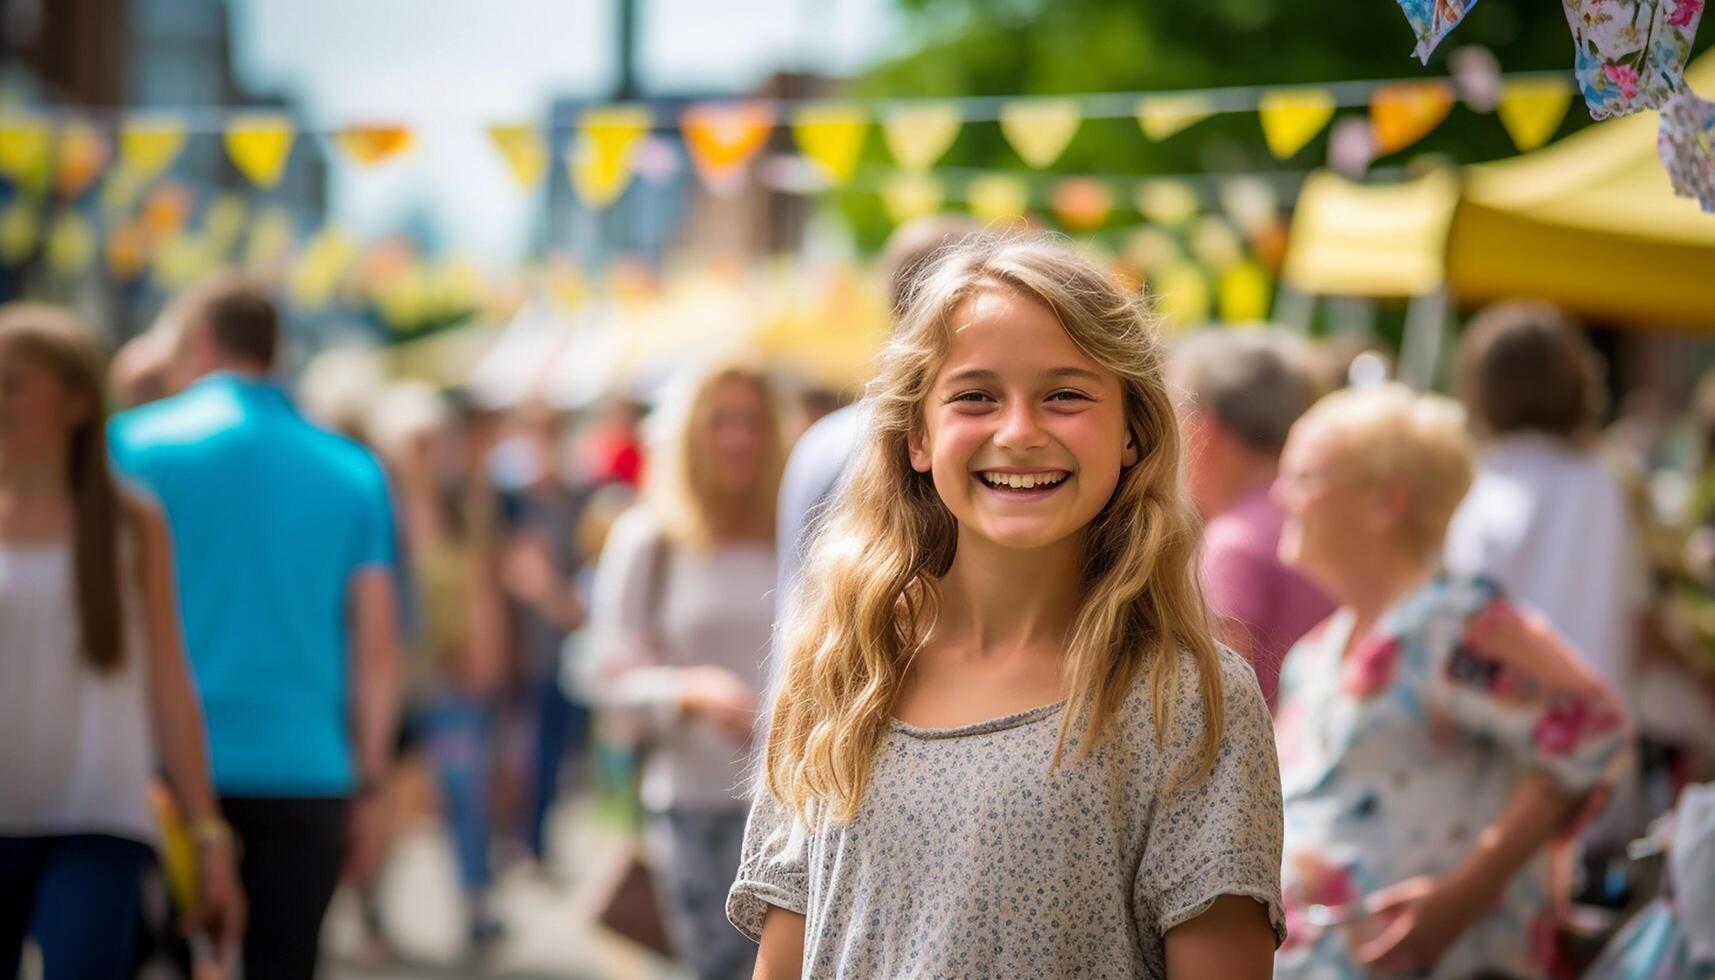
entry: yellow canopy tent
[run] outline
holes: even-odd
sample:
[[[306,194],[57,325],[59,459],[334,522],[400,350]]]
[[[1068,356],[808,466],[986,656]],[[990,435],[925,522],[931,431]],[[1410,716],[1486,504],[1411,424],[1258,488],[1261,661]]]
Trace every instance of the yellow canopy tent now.
[[[1465,168],[1465,187],[1454,216],[1447,247],[1447,280],[1460,301],[1479,302],[1509,296],[1530,296],[1550,300],[1574,312],[1628,322],[1715,329],[1715,215],[1701,213],[1695,201],[1674,196],[1656,149],[1658,113],[1646,112],[1591,127],[1547,148],[1509,160]],[[1705,96],[1715,90],[1715,53],[1703,56],[1686,71],[1687,84]]]

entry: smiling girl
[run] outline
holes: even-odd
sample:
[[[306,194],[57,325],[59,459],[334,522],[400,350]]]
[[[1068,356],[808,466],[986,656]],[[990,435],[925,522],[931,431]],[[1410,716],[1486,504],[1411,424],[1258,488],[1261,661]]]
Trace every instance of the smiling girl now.
[[[1075,977],[1267,977],[1280,935],[1281,802],[1268,713],[1248,664],[1214,644],[1193,573],[1197,532],[1183,493],[1174,409],[1162,381],[1162,349],[1141,303],[1088,261],[1052,240],[974,237],[943,255],[919,282],[871,390],[873,428],[856,470],[812,548],[796,604],[784,621],[785,678],[775,699],[741,868],[727,907],[734,924],[761,944],[757,977],[994,976]]]

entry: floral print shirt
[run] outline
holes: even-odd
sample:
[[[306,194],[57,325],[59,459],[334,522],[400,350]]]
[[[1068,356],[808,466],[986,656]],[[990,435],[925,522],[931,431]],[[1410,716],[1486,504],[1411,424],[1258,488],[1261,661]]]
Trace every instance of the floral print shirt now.
[[[1351,950],[1369,939],[1364,920],[1340,923],[1370,893],[1418,876],[1448,874],[1464,859],[1481,831],[1497,819],[1525,775],[1541,770],[1572,793],[1594,790],[1626,759],[1623,717],[1614,705],[1551,692],[1543,684],[1477,650],[1469,638],[1472,623],[1490,604],[1504,601],[1491,580],[1441,577],[1397,602],[1349,655],[1342,657],[1355,622],[1351,611],[1344,608],[1298,643],[1285,662],[1276,732],[1282,770],[1285,825],[1283,888],[1289,937],[1276,959],[1276,977],[1355,978],[1366,975]],[[1543,976],[1552,935],[1546,855],[1538,855],[1511,880],[1493,907],[1448,950],[1431,977],[1463,977],[1488,968],[1524,978]]]

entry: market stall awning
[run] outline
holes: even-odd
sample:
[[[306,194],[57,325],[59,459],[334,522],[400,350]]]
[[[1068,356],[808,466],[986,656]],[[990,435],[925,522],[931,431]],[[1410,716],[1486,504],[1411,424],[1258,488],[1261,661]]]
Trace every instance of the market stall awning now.
[[[1674,196],[1656,149],[1658,113],[1646,112],[1591,127],[1547,148],[1511,160],[1465,168],[1465,185],[1448,240],[1447,279],[1461,302],[1479,302],[1513,296],[1530,296],[1549,300],[1579,314],[1630,323],[1715,329],[1715,215],[1701,213],[1695,201]],[[1696,92],[1715,92],[1715,54],[1706,54],[1689,68],[1685,78]]]
[[[1445,245],[1458,194],[1458,182],[1449,170],[1438,170],[1413,180],[1390,184],[1367,185],[1353,182],[1331,171],[1318,171],[1305,179],[1294,211],[1290,241],[1281,277],[1297,290],[1313,294],[1402,297],[1428,293],[1443,285]]]

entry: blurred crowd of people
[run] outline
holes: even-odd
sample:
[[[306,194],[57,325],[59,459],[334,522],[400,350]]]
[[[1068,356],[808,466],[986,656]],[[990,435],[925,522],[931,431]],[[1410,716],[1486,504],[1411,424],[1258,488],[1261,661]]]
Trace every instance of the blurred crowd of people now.
[[[313,976],[324,913],[341,881],[363,895],[372,943],[386,949],[376,875],[426,781],[456,859],[471,949],[490,948],[507,930],[491,899],[497,860],[513,855],[555,875],[550,812],[598,782],[593,746],[633,760],[641,842],[672,951],[701,978],[747,977],[756,948],[726,920],[747,814],[745,764],[766,692],[777,595],[793,582],[799,547],[857,445],[866,410],[799,398],[765,365],[738,358],[702,368],[652,406],[626,396],[574,415],[538,401],[500,409],[423,381],[312,367],[295,396],[275,371],[286,333],[267,294],[245,281],[223,278],[178,298],[147,336],[105,363],[96,331],[47,306],[0,309],[0,786],[0,976],[13,976],[26,935],[40,948],[47,977],[124,977],[143,954],[139,884],[161,862],[197,939],[187,955],[200,968],[241,962],[246,980]],[[1206,331],[1178,339],[1168,371],[1187,448],[1186,488],[1203,521],[1202,586],[1221,641],[1249,658],[1276,721],[1285,802],[1287,939],[1278,976],[1356,975],[1440,961],[1436,976],[1569,974],[1572,899],[1623,906],[1627,847],[1686,785],[1715,775],[1715,379],[1682,422],[1605,432],[1600,364],[1576,326],[1539,304],[1504,304],[1467,326],[1455,364],[1457,399],[1417,394],[1354,368],[1354,347],[1274,330]],[[897,306],[934,250],[965,229],[936,226],[903,237],[888,259]],[[1663,511],[1661,442],[1685,428],[1700,436],[1673,513]],[[1456,887],[1418,887],[1428,865],[1458,869]],[[1429,666],[1449,661],[1472,683],[1449,689]]]

